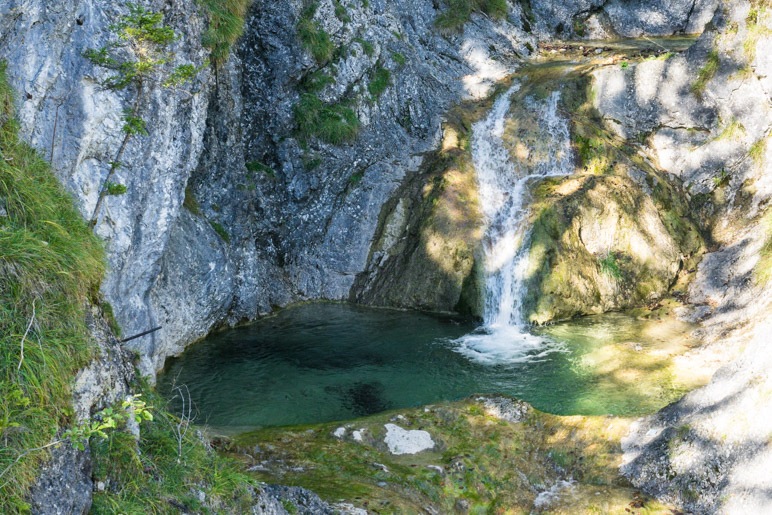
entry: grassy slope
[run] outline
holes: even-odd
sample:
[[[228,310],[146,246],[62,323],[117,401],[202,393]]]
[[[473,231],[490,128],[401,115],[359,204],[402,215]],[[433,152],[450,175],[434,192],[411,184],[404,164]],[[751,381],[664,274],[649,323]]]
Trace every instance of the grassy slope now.
[[[12,116],[13,94],[6,80],[6,65],[0,61],[0,205],[8,214],[0,216],[0,513],[27,512],[27,493],[48,453],[37,449],[57,440],[60,430],[72,425],[71,383],[76,373],[97,352],[85,322],[87,305],[94,303],[104,271],[104,252],[101,244],[89,229],[46,163],[35,150],[19,140],[17,125]],[[190,429],[179,446],[176,431],[180,420],[165,412],[165,402],[144,386],[144,391],[155,420],[143,423],[139,448],[131,435],[119,429],[109,431],[109,439],[91,438],[95,480],[107,484],[106,490],[95,495],[92,513],[177,513],[182,509],[199,512],[221,511],[237,513],[248,509],[253,483],[228,460],[209,450]],[[205,494],[205,503],[200,500],[199,491]]]
[[[103,249],[73,205],[71,199],[53,176],[47,163],[30,147],[19,140],[12,110],[12,92],[7,83],[5,63],[0,63],[0,203],[8,214],[0,217],[0,439],[0,473],[6,469],[23,450],[39,447],[51,441],[59,428],[67,425],[71,415],[69,386],[75,372],[87,362],[93,351],[85,321],[86,302],[97,290],[104,271]],[[24,457],[0,479],[0,512],[11,512],[24,507],[24,496],[45,453],[33,452]]]

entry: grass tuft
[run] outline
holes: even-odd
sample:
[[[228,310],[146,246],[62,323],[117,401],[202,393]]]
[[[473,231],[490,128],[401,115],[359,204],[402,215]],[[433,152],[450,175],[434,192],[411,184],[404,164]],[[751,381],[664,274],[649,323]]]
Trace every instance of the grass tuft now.
[[[297,26],[298,37],[303,45],[312,55],[318,64],[323,64],[331,60],[335,52],[335,47],[330,38],[328,33],[322,29],[319,25],[313,18],[316,12],[317,6],[316,2],[311,2],[304,8]]]
[[[294,113],[300,137],[304,139],[311,137],[316,137],[335,146],[355,138],[359,129],[359,121],[352,109],[342,104],[326,104],[313,94],[304,93],[295,107]]]
[[[389,70],[381,66],[378,66],[373,73],[372,77],[368,85],[368,90],[373,98],[378,98],[384,92],[391,82],[391,75]]]
[[[245,19],[251,0],[199,0],[200,5],[204,8],[208,16],[209,25],[203,36],[203,44],[211,50],[211,58],[216,63],[221,63],[226,60],[232,46],[243,34]]]
[[[472,12],[481,12],[495,19],[500,19],[506,16],[508,9],[506,0],[446,0],[447,9],[438,15],[435,22],[435,26],[442,32],[450,33],[460,30],[463,26],[470,19]]]

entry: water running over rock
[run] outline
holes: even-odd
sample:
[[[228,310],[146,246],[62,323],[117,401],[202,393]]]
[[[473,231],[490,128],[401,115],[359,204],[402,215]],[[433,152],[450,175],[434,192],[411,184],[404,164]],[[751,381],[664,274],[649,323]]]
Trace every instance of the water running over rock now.
[[[544,346],[544,340],[528,332],[522,312],[528,258],[529,210],[529,183],[548,177],[570,175],[573,171],[568,120],[559,113],[559,91],[552,92],[545,99],[525,98],[523,108],[531,117],[534,127],[517,131],[518,137],[528,134],[523,140],[514,142],[515,155],[521,159],[513,160],[512,151],[504,137],[513,94],[521,88],[516,82],[496,103],[487,117],[473,126],[472,155],[478,178],[481,203],[486,221],[486,234],[483,242],[484,264],[484,324],[481,329],[459,340],[459,351],[474,359],[487,362],[513,362],[533,359],[555,349]]]

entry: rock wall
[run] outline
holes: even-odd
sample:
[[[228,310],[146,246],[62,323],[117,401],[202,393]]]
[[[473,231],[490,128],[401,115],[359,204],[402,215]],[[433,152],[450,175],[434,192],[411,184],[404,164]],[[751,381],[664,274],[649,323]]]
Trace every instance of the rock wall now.
[[[164,329],[129,344],[140,355],[141,372],[152,376],[166,359],[217,326],[252,319],[281,305],[308,299],[347,299],[357,276],[366,270],[381,212],[403,182],[416,175],[425,153],[439,145],[443,113],[460,99],[481,97],[537,45],[535,37],[552,38],[562,17],[591,12],[582,3],[569,13],[543,2],[510,3],[507,16],[500,21],[475,13],[462,30],[440,35],[433,23],[444,4],[427,0],[318,2],[309,20],[327,34],[335,52],[319,63],[298,38],[298,23],[309,16],[300,0],[279,3],[255,0],[247,24],[244,37],[224,66],[204,70],[184,89],[153,88],[146,108],[149,137],[131,139],[116,180],[129,188],[125,195],[108,197],[96,231],[106,240],[111,270],[102,288],[127,336],[160,325]],[[12,0],[0,6],[0,58],[8,60],[12,85],[21,93],[19,110],[24,137],[51,157],[58,176],[76,198],[85,217],[91,215],[100,184],[120,143],[121,114],[129,99],[125,94],[103,90],[96,83],[103,73],[82,56],[84,50],[108,43],[110,23],[128,12],[125,2]],[[336,146],[297,134],[294,110],[310,81],[321,74],[329,77],[315,95],[328,105],[345,105],[355,112],[361,126],[357,138]],[[205,21],[194,0],[170,3],[149,0],[140,4],[164,12],[164,21],[180,35],[174,46],[176,64],[203,64],[208,52],[200,44]],[[644,24],[641,30],[653,33],[684,30],[682,21],[654,31]],[[403,306],[441,307],[432,300],[417,298]],[[374,93],[370,85],[386,69],[386,86]],[[611,18],[611,26],[635,23],[633,18]],[[707,6],[686,16],[695,21]]]
[[[685,316],[702,323],[698,333],[706,347],[688,358],[713,368],[739,354],[736,360],[720,369],[707,387],[695,391],[655,415],[641,420],[624,442],[626,454],[623,471],[635,485],[692,513],[762,513],[771,509],[769,476],[763,472],[772,468],[767,420],[772,406],[769,395],[769,316],[772,311],[772,286],[764,279],[767,262],[760,259],[769,249],[769,229],[760,216],[767,212],[772,192],[772,146],[769,142],[772,123],[769,55],[772,50],[772,18],[767,2],[724,1],[706,32],[688,52],[662,62],[644,62],[630,69],[605,69],[595,75],[598,108],[604,115],[608,126],[622,137],[645,142],[642,146],[650,159],[663,169],[684,179],[693,212],[699,215],[712,250],[700,264],[688,293],[693,307]]]

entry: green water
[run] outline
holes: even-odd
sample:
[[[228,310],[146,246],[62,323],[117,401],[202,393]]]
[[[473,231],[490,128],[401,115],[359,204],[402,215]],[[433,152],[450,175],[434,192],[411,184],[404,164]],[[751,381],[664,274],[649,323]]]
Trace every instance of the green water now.
[[[515,363],[480,363],[459,352],[458,338],[476,329],[473,325],[453,318],[406,312],[370,309],[339,304],[312,304],[289,309],[249,326],[216,334],[191,347],[183,356],[169,361],[157,384],[161,393],[172,399],[172,385],[185,385],[196,408],[196,422],[227,431],[266,426],[314,423],[349,419],[386,410],[460,399],[476,393],[502,393],[527,400],[540,410],[558,414],[603,414],[636,415],[657,410],[677,394],[671,387],[649,387],[635,377],[628,382],[615,377],[618,367],[609,371],[604,349],[619,350],[627,366],[626,354],[635,338],[636,356],[657,345],[656,338],[641,337],[640,321],[619,314],[589,318],[569,324],[558,324],[539,331],[547,341],[522,355]]]

